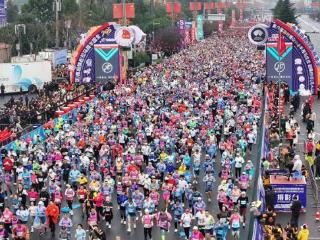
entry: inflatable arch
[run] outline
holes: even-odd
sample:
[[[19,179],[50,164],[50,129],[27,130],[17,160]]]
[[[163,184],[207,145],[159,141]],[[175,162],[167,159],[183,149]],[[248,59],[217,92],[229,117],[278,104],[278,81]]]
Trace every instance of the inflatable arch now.
[[[294,92],[300,91],[302,89],[309,90],[311,94],[316,94],[319,80],[319,72],[320,60],[318,55],[314,47],[305,34],[296,26],[292,24],[286,24],[279,20],[275,20],[270,26],[268,30],[269,32],[269,36],[268,43],[272,42],[276,42],[277,37],[280,31],[285,38],[286,42],[292,42],[292,81],[289,85],[291,86],[291,90]]]

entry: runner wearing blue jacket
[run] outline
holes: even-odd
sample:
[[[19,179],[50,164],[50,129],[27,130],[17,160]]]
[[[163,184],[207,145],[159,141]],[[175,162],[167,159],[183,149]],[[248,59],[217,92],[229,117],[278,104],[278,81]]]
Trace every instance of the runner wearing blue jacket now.
[[[176,200],[176,201],[171,207],[171,211],[173,212],[174,220],[174,224],[175,230],[173,231],[178,232],[178,224],[180,223],[181,217],[184,211],[184,209],[183,205],[180,200]]]
[[[137,207],[132,198],[130,198],[123,204],[125,205],[125,209],[126,213],[128,226],[127,231],[130,232],[131,232],[131,227],[132,223],[135,230],[136,226],[136,223]]]
[[[120,211],[121,223],[122,224],[126,224],[126,213],[125,215],[126,208],[125,204],[128,199],[128,196],[124,193],[122,193],[117,196],[117,202],[119,206]]]

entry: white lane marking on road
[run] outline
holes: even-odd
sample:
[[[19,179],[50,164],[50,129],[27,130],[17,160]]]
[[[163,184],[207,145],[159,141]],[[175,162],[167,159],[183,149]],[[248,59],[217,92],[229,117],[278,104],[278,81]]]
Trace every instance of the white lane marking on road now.
[[[320,29],[314,26],[307,21],[303,19],[300,17],[299,16],[298,20],[303,22],[305,24],[312,28],[314,31],[319,32],[320,32]]]

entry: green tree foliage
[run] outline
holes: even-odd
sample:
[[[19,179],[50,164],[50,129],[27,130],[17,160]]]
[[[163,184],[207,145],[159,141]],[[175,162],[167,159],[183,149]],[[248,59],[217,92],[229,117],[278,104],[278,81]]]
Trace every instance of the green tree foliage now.
[[[62,6],[61,13],[64,18],[72,17],[77,15],[79,11],[79,5],[78,5],[76,0],[63,0],[62,2]]]
[[[134,67],[136,66],[140,66],[138,65],[146,63],[150,62],[150,56],[145,52],[136,52],[134,56]]]
[[[24,46],[25,52],[26,53],[30,52],[30,47],[29,43],[32,43],[34,52],[38,52],[47,47],[48,47],[48,45],[52,46],[54,43],[52,40],[50,43],[49,36],[49,32],[46,26],[40,23],[36,23],[32,24],[27,24],[26,27],[26,32],[29,33],[25,35],[23,39],[25,44]]]
[[[25,15],[30,15],[30,19],[29,21],[35,22],[48,23],[53,21],[54,20],[53,1],[54,0],[29,0],[28,4],[23,5],[21,9],[22,16]]]
[[[296,18],[295,13],[296,15],[296,9],[294,8],[294,4],[289,1],[291,0],[278,0],[278,1],[274,9],[272,9],[273,15],[275,19],[278,19],[286,23],[290,23],[297,24]]]
[[[171,25],[171,20],[168,16],[167,14],[164,6],[157,3],[151,4],[151,5],[142,0],[134,0],[136,12],[136,16],[133,20],[133,24],[138,25],[144,32],[149,33],[168,26]]]
[[[9,44],[15,43],[16,38],[14,29],[14,25],[13,24],[9,24],[1,28],[0,29],[0,36],[1,42]]]
[[[8,23],[13,23],[17,21],[19,17],[18,8],[12,1],[13,0],[9,0],[7,3],[7,19]]]

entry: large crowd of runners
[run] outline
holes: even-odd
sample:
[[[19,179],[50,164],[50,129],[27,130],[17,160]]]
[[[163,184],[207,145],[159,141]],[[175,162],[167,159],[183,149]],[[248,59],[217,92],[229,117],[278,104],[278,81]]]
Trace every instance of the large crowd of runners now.
[[[95,100],[81,107],[77,115],[77,121],[66,120],[56,125],[51,120],[46,126],[46,138],[43,142],[36,138],[17,141],[17,149],[1,149],[2,158],[0,200],[0,239],[9,238],[24,240],[31,238],[76,239],[108,239],[113,226],[122,225],[122,229],[138,239],[190,239],[194,240],[211,239],[224,240],[230,234],[239,239],[240,228],[247,226],[246,216],[250,205],[247,193],[255,170],[250,155],[257,141],[258,127],[261,116],[262,88],[259,80],[263,72],[263,60],[246,38],[245,33],[226,32],[222,37],[214,36],[184,50],[166,59],[160,64],[148,67],[141,73],[130,78],[126,86],[116,86],[115,90],[102,92]],[[75,218],[83,218],[82,224],[75,224]],[[141,228],[144,236],[137,236],[137,228]]]

